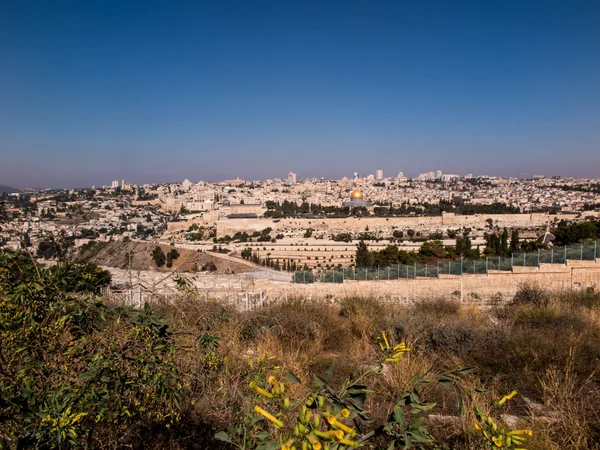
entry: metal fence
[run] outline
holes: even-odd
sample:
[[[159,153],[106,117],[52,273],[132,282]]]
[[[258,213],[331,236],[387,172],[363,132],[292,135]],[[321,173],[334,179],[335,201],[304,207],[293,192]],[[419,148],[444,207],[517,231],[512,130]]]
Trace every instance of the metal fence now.
[[[434,264],[422,264],[402,265],[372,268],[342,268],[317,272],[309,271],[297,271],[293,273],[292,279],[294,283],[306,284],[318,282],[327,283],[342,283],[347,280],[384,280],[413,279],[418,277],[437,278],[441,275],[486,274],[490,271],[512,271],[514,267],[538,267],[542,264],[566,264],[567,260],[595,260],[598,256],[598,242],[588,243],[588,244],[540,249],[536,252],[526,252],[514,253],[509,256],[489,256],[484,259],[445,261]]]

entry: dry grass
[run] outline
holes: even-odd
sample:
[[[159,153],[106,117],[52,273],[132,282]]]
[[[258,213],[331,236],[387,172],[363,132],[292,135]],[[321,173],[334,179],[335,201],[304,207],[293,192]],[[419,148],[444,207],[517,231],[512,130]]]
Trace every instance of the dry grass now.
[[[238,421],[245,408],[251,374],[247,359],[269,355],[273,357],[280,375],[290,371],[309,383],[315,375],[331,372],[330,383],[338,386],[356,367],[363,368],[377,360],[378,347],[374,337],[384,329],[396,342],[405,341],[412,350],[409,356],[370,382],[373,389],[369,402],[375,421],[384,419],[415,373],[435,373],[466,367],[476,367],[475,371],[461,379],[462,393],[472,393],[478,388],[488,388],[487,394],[465,395],[465,415],[460,423],[437,418],[430,421],[431,430],[441,443],[453,448],[479,449],[473,434],[472,402],[482,406],[516,388],[520,393],[503,412],[522,417],[522,426],[532,426],[536,435],[527,445],[527,449],[596,449],[600,438],[600,421],[596,412],[600,410],[598,365],[600,360],[600,297],[594,293],[549,294],[527,285],[511,305],[487,311],[446,299],[436,299],[408,306],[382,304],[372,299],[353,298],[336,303],[309,303],[299,300],[254,311],[240,312],[222,305],[188,298],[174,306],[156,305],[156,309],[167,315],[181,345],[179,361],[183,373],[186,398],[182,428],[173,432],[168,444],[173,448],[217,448],[218,444],[211,440],[212,433]],[[434,414],[457,415],[457,391],[431,384],[422,394],[439,405]],[[196,338],[204,333],[219,336],[216,367],[208,364],[205,350],[200,349]],[[298,386],[291,389],[301,390],[307,387]]]

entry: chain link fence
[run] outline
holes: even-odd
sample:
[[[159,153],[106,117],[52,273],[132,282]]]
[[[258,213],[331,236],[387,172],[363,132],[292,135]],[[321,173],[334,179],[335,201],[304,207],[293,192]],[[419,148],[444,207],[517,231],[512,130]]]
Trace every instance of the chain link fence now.
[[[509,256],[489,256],[484,259],[474,260],[468,260],[442,261],[435,264],[422,264],[402,265],[372,268],[342,268],[317,272],[309,271],[294,271],[292,278],[294,283],[308,284],[317,282],[328,283],[341,283],[345,281],[414,279],[418,277],[435,278],[446,275],[479,274],[486,274],[490,271],[512,271],[514,267],[538,267],[542,264],[566,264],[567,260],[595,260],[598,256],[598,241],[586,244],[540,249],[536,252],[522,252],[514,253]]]

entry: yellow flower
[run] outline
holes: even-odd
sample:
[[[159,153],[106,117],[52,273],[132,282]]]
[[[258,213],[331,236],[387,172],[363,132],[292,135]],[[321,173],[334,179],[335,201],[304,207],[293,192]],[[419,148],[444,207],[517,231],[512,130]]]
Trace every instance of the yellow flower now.
[[[294,442],[294,439],[289,439],[288,441],[281,446],[281,450],[291,450],[292,447]]]
[[[258,386],[256,382],[253,381],[249,383],[249,387],[252,389],[253,389],[258,393],[270,399],[274,398],[273,397],[273,395],[267,391]]]
[[[266,411],[260,407],[255,405],[254,410],[254,411],[266,418],[268,420],[272,422],[273,424],[279,428],[283,428],[283,423],[271,414]]]
[[[359,445],[357,441],[353,441],[346,439],[339,439],[338,442],[343,445],[356,448]]]
[[[513,390],[507,395],[506,395],[499,400],[495,402],[495,405],[498,406],[502,406],[506,401],[511,399],[519,393],[515,390]]]
[[[313,450],[321,450],[322,446],[322,445],[314,435],[310,434],[309,433],[306,437],[308,441],[309,441],[311,445]]]
[[[498,447],[502,447],[502,438],[500,437],[492,437],[492,440],[494,444]]]
[[[341,411],[341,416],[345,418],[348,418],[350,415],[350,411],[348,409],[344,408]]]
[[[391,348],[390,347],[389,343],[387,339],[386,335],[384,331],[382,331],[382,337],[384,341],[386,348],[387,349]]]
[[[355,430],[340,422],[333,415],[329,414],[325,414],[327,420],[330,425],[336,428],[338,428],[346,433],[351,435],[353,438],[356,434]]]
[[[521,430],[515,430],[511,432],[508,433],[508,435],[525,435],[532,436],[533,433],[532,430],[528,429],[525,429]]]

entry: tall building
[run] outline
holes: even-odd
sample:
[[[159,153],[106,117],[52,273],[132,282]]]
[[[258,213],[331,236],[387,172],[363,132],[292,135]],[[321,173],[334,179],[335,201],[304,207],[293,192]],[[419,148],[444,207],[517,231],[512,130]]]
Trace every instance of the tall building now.
[[[442,172],[441,170],[437,170],[436,173],[436,179],[441,179],[442,177]]]
[[[376,172],[376,179],[379,180],[383,180],[383,170],[379,169]]]
[[[114,180],[113,182],[112,180],[112,185],[110,186],[114,189],[119,187],[119,183],[118,180]]]
[[[297,180],[297,176],[295,173],[291,172],[290,172],[287,177],[288,182],[291,184],[295,184]]]

